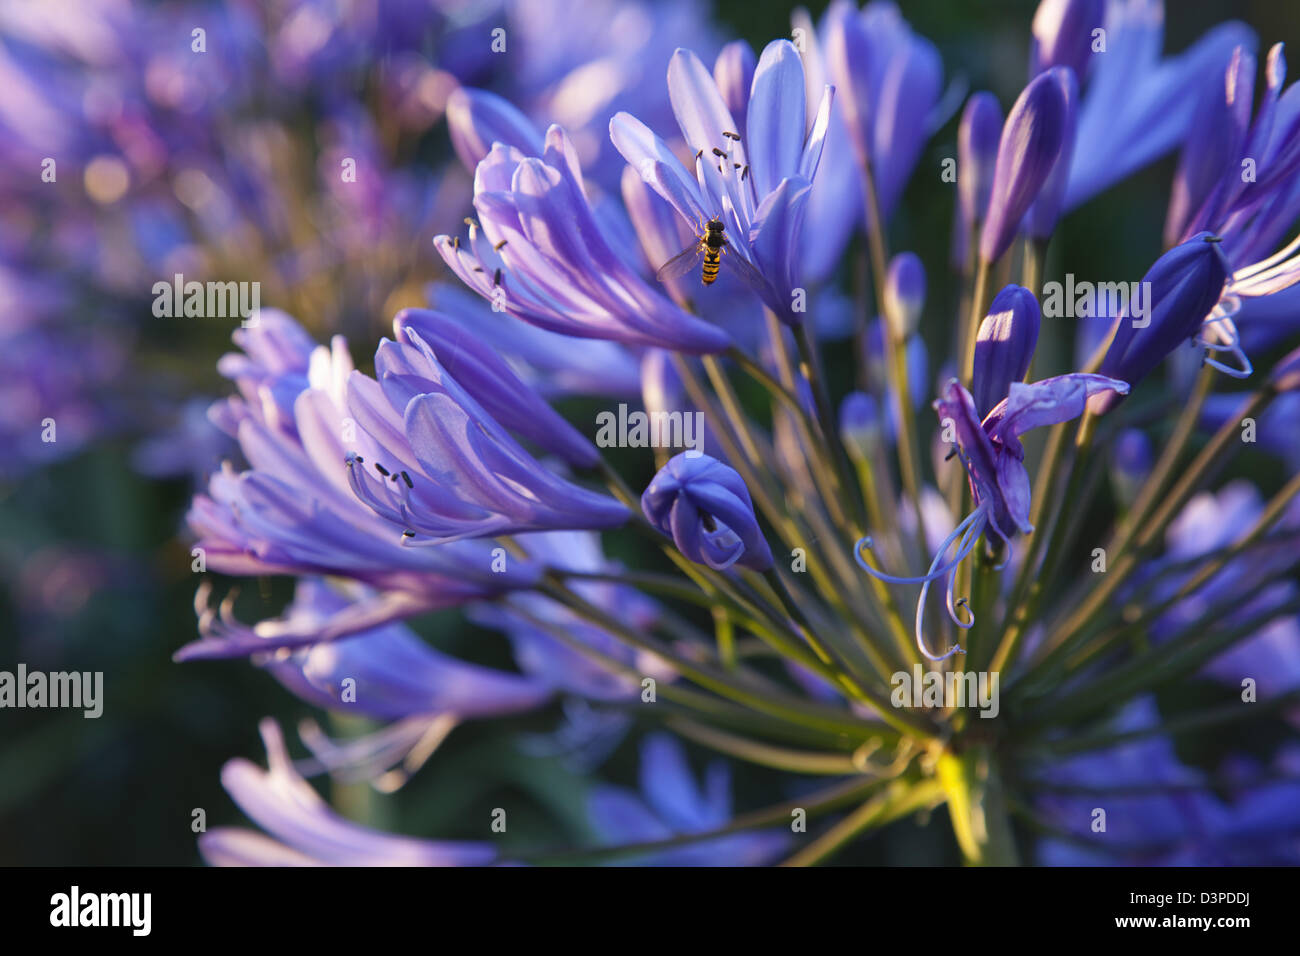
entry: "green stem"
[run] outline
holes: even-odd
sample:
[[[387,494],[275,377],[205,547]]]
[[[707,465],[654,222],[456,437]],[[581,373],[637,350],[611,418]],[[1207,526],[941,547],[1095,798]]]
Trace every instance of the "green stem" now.
[[[953,829],[967,865],[976,866],[1009,866],[1018,864],[1018,856],[1009,820],[1006,798],[993,755],[988,748],[981,746],[956,754],[946,750],[937,760],[938,777],[946,796]]]

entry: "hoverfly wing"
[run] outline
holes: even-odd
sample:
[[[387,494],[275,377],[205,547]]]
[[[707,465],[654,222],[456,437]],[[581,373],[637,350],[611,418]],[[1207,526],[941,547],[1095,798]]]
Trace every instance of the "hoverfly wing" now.
[[[760,272],[734,248],[730,242],[725,242],[724,251],[730,254],[723,257],[723,264],[755,291],[761,293],[767,289],[767,282]]]
[[[666,282],[684,275],[697,267],[703,252],[702,244],[697,240],[665,263],[656,273],[656,279],[660,282]]]

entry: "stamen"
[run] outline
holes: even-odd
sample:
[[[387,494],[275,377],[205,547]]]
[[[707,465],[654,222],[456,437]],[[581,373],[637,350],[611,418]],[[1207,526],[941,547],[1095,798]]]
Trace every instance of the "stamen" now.
[[[974,511],[956,527],[939,548],[929,572],[925,575],[906,577],[892,575],[869,566],[862,557],[862,549],[872,550],[875,544],[869,535],[859,540],[854,550],[855,559],[861,568],[875,578],[891,583],[909,584],[916,583],[925,583],[943,577],[966,556],[961,554],[948,564],[938,567],[949,549],[960,539],[964,546],[966,532],[977,519],[984,518],[983,508]]]
[[[893,583],[921,583],[922,587],[918,601],[915,622],[915,635],[918,649],[928,659],[937,663],[965,650],[957,643],[941,655],[933,654],[925,643],[923,625],[926,602],[931,584],[941,577],[948,577],[946,600],[949,615],[957,626],[966,629],[974,624],[974,616],[965,597],[954,602],[955,570],[971,553],[986,529],[988,520],[985,507],[977,508],[959,524],[940,546],[926,575],[918,577],[900,577],[886,574],[869,566],[862,557],[862,547],[870,548],[874,545],[870,536],[860,539],[854,550],[855,559],[865,571],[878,579]],[[945,556],[955,542],[958,549],[953,559],[945,563]],[[965,607],[969,618],[964,622],[956,612],[956,607]]]

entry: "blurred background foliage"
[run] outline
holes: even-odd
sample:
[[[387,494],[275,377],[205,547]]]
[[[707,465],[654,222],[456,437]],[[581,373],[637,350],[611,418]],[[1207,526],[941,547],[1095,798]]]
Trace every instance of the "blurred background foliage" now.
[[[0,865],[197,864],[192,813],[202,807],[209,826],[244,822],[218,782],[221,765],[235,755],[264,761],[255,727],[260,717],[272,715],[292,734],[299,721],[312,718],[333,734],[358,730],[301,704],[265,673],[243,661],[175,665],[171,653],[195,637],[190,544],[181,527],[191,488],[186,480],[143,479],[132,467],[135,439],[112,436],[72,458],[0,488],[0,668],[104,671],[104,716],[85,720],[79,711],[13,710],[0,711]],[[459,726],[419,774],[394,797],[377,797],[355,787],[325,785],[341,812],[405,834],[483,840],[493,807],[508,808],[507,852],[533,853],[585,843],[584,774],[561,759],[522,752],[517,740],[555,728],[560,713],[556,706],[527,718]],[[1064,260],[1078,276],[1121,278],[1157,257],[1174,157],[1147,169],[1066,218],[1053,243],[1045,279],[1059,277]],[[970,89],[992,89],[1007,108],[1023,85],[1034,0],[992,3],[964,0],[899,3],[913,27],[940,47],[948,77],[966,76]],[[955,155],[955,119],[931,139],[892,227],[892,247],[920,253],[931,279],[924,331],[936,347],[959,294],[946,269],[954,187],[939,180],[942,159]],[[199,394],[227,394],[214,362],[230,345],[223,323],[145,319],[134,362]],[[1300,40],[1293,3],[1268,0],[1169,0],[1165,52],[1180,51],[1212,24],[1234,16],[1250,23],[1266,45]],[[936,864],[958,862],[943,810],[936,820],[906,820],[837,858],[840,863]],[[716,17],[729,35],[746,38],[756,48],[789,30],[790,5],[770,0],[718,0]],[[473,660],[509,665],[508,647],[500,636],[474,629],[452,613],[417,621],[416,629],[443,649]],[[411,304],[410,289],[386,300],[380,314],[342,316],[358,366],[365,369],[397,306]],[[750,809],[794,796],[776,773],[738,765],[734,785],[738,810]],[[290,581],[243,582],[236,610],[244,621],[271,616],[289,599]],[[603,777],[634,786],[637,764],[634,733],[601,769]],[[652,465],[635,451],[615,450],[614,463],[637,488],[649,480]],[[661,558],[613,535],[606,541],[611,556],[644,566]],[[563,408],[578,421],[593,421],[596,405],[577,402]],[[421,252],[429,277],[438,275],[438,259],[428,242]],[[1082,143],[1079,148],[1122,151],[1124,142]],[[849,357],[841,349],[836,375],[847,378]],[[843,280],[850,284],[857,248],[846,259]],[[431,132],[446,157],[445,126]],[[695,764],[702,767],[709,755],[693,749]]]

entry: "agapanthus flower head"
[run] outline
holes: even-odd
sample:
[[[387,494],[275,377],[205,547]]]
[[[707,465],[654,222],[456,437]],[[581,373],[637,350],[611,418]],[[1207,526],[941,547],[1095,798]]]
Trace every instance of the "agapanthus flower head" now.
[[[1132,304],[1113,322],[1110,344],[1099,369],[1099,373],[1137,385],[1180,344],[1191,340],[1198,335],[1206,318],[1219,300],[1229,270],[1217,237],[1202,232],[1161,256],[1142,279],[1149,290],[1145,316],[1130,315]],[[1097,414],[1105,413],[1121,400],[1121,393],[1108,393],[1099,396],[1089,407]]]
[[[211,862],[501,863],[497,848],[383,837],[335,817],[302,778],[322,774],[392,792],[457,723],[554,705],[562,723],[522,736],[528,755],[588,775],[660,710],[691,743],[745,761],[836,777],[827,789],[787,788],[808,811],[841,819],[789,859],[809,863],[898,814],[945,804],[957,844],[970,863],[1012,863],[1024,835],[1003,810],[1032,806],[1083,840],[1089,809],[1038,792],[1085,784],[1182,789],[1159,800],[1107,800],[1121,857],[1162,862],[1234,857],[1233,841],[1300,832],[1293,788],[1259,789],[1253,774],[1283,767],[1283,757],[1194,768],[1176,759],[1172,740],[1202,719],[1161,725],[1151,697],[1190,676],[1192,696],[1261,672],[1264,698],[1300,689],[1300,589],[1291,581],[1300,523],[1292,480],[1270,498],[1241,482],[1206,491],[1230,455],[1275,454],[1291,471],[1300,459],[1300,350],[1287,354],[1253,390],[1212,395],[1208,373],[1170,423],[1165,403],[1115,406],[1183,341],[1244,357],[1232,315],[1259,297],[1275,315],[1258,330],[1276,347],[1295,330],[1293,284],[1300,241],[1273,252],[1300,213],[1300,99],[1286,89],[1282,48],[1271,51],[1255,116],[1253,36],[1232,23],[1161,63],[1159,0],[1041,0],[1032,26],[1028,84],[1006,118],[991,93],[971,96],[957,133],[956,288],[943,290],[890,226],[927,140],[961,104],[960,80],[943,96],[939,55],[889,0],[834,0],[819,24],[794,11],[792,42],[720,44],[689,0],[535,0],[422,19],[417,0],[332,17],[295,0],[302,30],[273,30],[290,87],[333,71],[320,104],[265,122],[244,122],[248,85],[225,61],[210,66],[223,88],[199,90],[172,51],[158,70],[170,114],[199,109],[170,129],[126,85],[120,125],[112,102],[77,83],[19,84],[0,116],[28,165],[59,116],[87,109],[106,121],[73,142],[76,157],[132,147],[123,196],[59,219],[51,249],[135,289],[97,245],[120,216],[146,263],[223,261],[227,250],[274,270],[267,302],[350,300],[354,265],[379,300],[431,305],[400,312],[364,375],[339,336],[322,345],[270,307],[219,366],[239,391],[210,414],[248,464],[223,464],[190,510],[200,556],[214,572],[298,578],[292,604],[246,624],[203,583],[196,602],[200,636],[178,658],[250,657],[308,705],[392,723],[335,740],[306,721],[307,758],[292,765],[273,725],[265,731],[273,768],[228,767],[230,791],[267,833],[215,830],[201,844]],[[1131,293],[1098,283],[1101,307],[1071,295],[1088,347],[1068,373],[1028,381],[1060,351],[1035,357],[1044,312],[1033,292],[1063,210],[1182,142],[1167,251]],[[763,828],[789,812],[782,804],[733,817],[727,776],[717,764],[699,781],[682,747],[658,733],[642,738],[640,788],[588,786],[591,845],[569,853],[619,860],[618,844],[641,863],[762,863],[791,842]],[[400,234],[446,232],[464,175],[455,167],[426,176],[408,158],[435,154],[404,138],[446,117],[450,148],[475,177],[469,235],[436,238],[438,255],[464,283],[451,290],[413,269]],[[949,702],[890,694],[899,667],[958,677],[940,662],[963,652],[971,678],[1006,676],[1004,708],[979,688],[980,716]],[[492,632],[490,667],[427,646],[404,619],[445,610]],[[575,396],[642,406],[596,437],[547,401]],[[629,524],[670,560],[653,572],[606,558],[607,535]],[[918,334],[928,300],[966,303],[950,358],[937,325]],[[453,48],[465,29],[486,30],[485,9],[508,26],[508,53]],[[361,102],[342,88],[376,41],[394,50]],[[20,262],[30,231],[24,209],[0,222],[0,256]],[[1185,347],[1172,366],[1174,392],[1187,386],[1200,350]],[[12,282],[11,324],[46,306]],[[230,112],[229,149],[211,146],[215,106]],[[864,275],[844,255],[857,227],[865,226]],[[0,36],[0,74],[30,73]],[[654,478],[632,486],[615,466],[634,460]],[[194,169],[168,167],[192,130]],[[309,168],[319,201],[281,173]],[[661,428],[675,415],[693,416],[679,443]],[[937,584],[950,620],[925,619]],[[313,319],[371,314],[348,301]],[[1079,243],[1064,243],[1060,266],[1070,276]],[[324,236],[304,247],[300,215]],[[829,355],[831,328],[854,340]]]
[[[1009,113],[1003,128],[989,201],[979,246],[981,261],[994,262],[1008,249],[1020,228],[1023,217],[1045,186],[1068,141],[1070,115],[1068,68],[1055,67],[1037,75],[1024,89]]]
[[[747,486],[735,470],[709,456],[684,452],[672,458],[654,477],[642,495],[642,508],[648,520],[663,533],[672,537],[681,553],[691,560],[716,569],[726,569],[735,564],[763,572],[772,566],[772,555],[757,521]]]
[[[797,325],[803,316],[796,309],[796,290],[800,289],[799,252],[805,206],[819,163],[828,126],[833,90],[827,86],[815,111],[808,108],[802,60],[790,41],[780,40],[767,45],[755,68],[742,136],[713,76],[693,52],[682,49],[675,52],[668,69],[668,89],[683,139],[694,154],[695,176],[690,175],[659,137],[637,118],[619,112],[610,122],[610,138],[627,161],[656,192],[669,202],[689,228],[702,238],[706,224],[715,219],[725,228],[724,270],[729,267],[752,285],[766,306],[787,324]],[[816,115],[809,132],[806,118]]]
[[[589,203],[573,147],[562,129],[553,125],[547,132],[541,156],[529,156],[514,147],[496,144],[479,164],[475,176],[475,206],[480,218],[470,224],[468,243],[443,235],[435,236],[435,246],[451,269],[471,288],[497,308],[551,331],[582,337],[609,339],[629,345],[667,347],[695,353],[725,351],[731,340],[723,331],[686,313],[646,283],[618,253]]]

